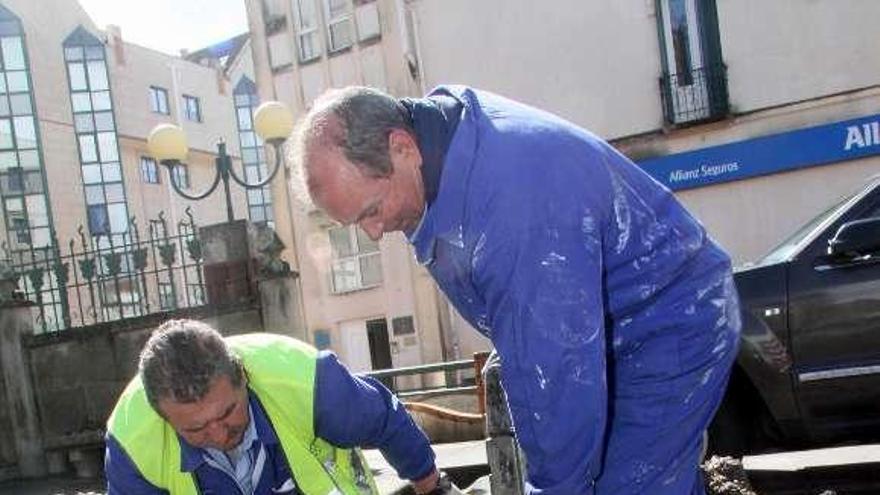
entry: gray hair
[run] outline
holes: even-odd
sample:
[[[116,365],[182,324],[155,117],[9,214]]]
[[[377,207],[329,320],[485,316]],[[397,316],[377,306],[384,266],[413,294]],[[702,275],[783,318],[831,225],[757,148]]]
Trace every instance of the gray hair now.
[[[179,403],[194,403],[205,397],[215,379],[224,376],[228,378],[234,387],[239,388],[244,381],[244,372],[240,358],[234,354],[226,344],[219,332],[207,324],[193,320],[171,320],[164,323],[153,332],[140,354],[139,369],[147,397],[152,407],[161,414],[158,404],[162,400],[167,399]]]
[[[358,86],[350,86],[345,88],[328,90],[315,100],[309,112],[299,122],[294,130],[290,145],[289,159],[294,169],[292,188],[299,199],[308,204],[306,151],[309,144],[315,139],[327,144],[339,147],[347,159],[359,167],[364,174],[371,177],[385,177],[390,175],[392,167],[388,147],[388,136],[392,130],[401,129],[415,135],[408,111],[397,98],[373,88]]]

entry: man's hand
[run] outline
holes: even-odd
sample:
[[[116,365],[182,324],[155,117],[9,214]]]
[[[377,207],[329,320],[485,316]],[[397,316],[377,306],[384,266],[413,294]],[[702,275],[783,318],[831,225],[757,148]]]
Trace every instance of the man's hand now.
[[[435,468],[429,475],[419,480],[412,481],[413,486],[417,494],[421,495],[430,494],[438,487],[440,476],[438,471]]]

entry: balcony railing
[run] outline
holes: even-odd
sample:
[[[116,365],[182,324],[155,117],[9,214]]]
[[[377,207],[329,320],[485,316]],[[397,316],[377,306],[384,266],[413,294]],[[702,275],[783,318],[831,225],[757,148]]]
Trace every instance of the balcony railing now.
[[[683,125],[715,120],[725,117],[729,112],[726,65],[718,64],[695,69],[691,71],[677,74],[664,74],[659,80],[664,116],[667,123],[675,125]]]

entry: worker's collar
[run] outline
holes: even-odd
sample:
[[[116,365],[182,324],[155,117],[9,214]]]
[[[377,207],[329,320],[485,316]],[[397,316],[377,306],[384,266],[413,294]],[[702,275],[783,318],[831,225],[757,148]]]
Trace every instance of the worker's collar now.
[[[404,98],[399,101],[408,110],[410,122],[415,132],[418,145],[422,160],[420,168],[427,206],[433,203],[439,189],[444,159],[460,119],[463,105],[459,100],[447,94],[437,93],[420,99],[410,98]]]
[[[258,399],[252,390],[248,389],[248,400],[251,413],[251,420],[256,431],[257,439],[266,446],[278,444],[279,440],[263,408]],[[204,455],[204,450],[193,446],[187,443],[183,438],[178,435],[179,443],[181,450],[181,472],[193,472],[201,466],[205,462]]]
[[[408,236],[414,247],[419,264],[430,264],[434,257],[434,246],[439,239],[457,245],[461,244],[462,229],[462,219],[467,180],[475,154],[477,144],[476,99],[471,90],[465,87],[440,86],[426,97],[434,101],[457,102],[459,105],[457,123],[452,132],[439,166],[436,170],[438,180],[435,195],[431,201],[427,201],[430,176],[436,165],[423,168],[423,177],[426,183],[426,210],[417,229]],[[443,118],[448,118],[449,113],[445,113]],[[429,155],[438,156],[435,151]]]

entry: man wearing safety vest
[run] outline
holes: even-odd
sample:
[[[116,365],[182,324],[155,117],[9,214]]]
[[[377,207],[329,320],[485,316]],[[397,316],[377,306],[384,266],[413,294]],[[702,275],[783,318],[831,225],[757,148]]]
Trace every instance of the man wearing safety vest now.
[[[171,320],[156,329],[140,354],[139,372],[123,392],[108,421],[105,464],[109,495],[158,494],[186,495],[211,494],[253,494],[354,495],[378,493],[358,446],[378,448],[402,478],[412,480],[417,494],[451,493],[449,483],[438,474],[429,442],[402,405],[386,388],[373,379],[352,376],[331,352],[320,352],[296,339],[271,334],[252,334],[225,338],[205,323],[189,320]]]

